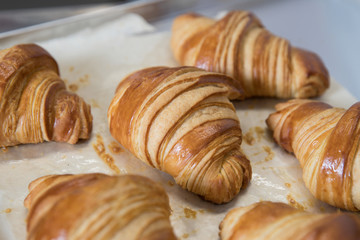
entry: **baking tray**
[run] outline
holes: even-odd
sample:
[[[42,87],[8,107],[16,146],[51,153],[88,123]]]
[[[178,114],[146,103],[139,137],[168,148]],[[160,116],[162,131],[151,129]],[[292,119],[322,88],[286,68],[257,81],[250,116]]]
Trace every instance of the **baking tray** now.
[[[94,118],[93,132],[90,139],[75,145],[54,142],[16,146],[0,150],[0,239],[26,239],[25,220],[27,212],[23,205],[23,201],[27,194],[27,186],[30,181],[42,175],[51,174],[95,172],[114,174],[134,173],[146,176],[162,184],[169,195],[172,210],[171,221],[179,239],[218,239],[218,226],[228,210],[237,206],[244,206],[258,201],[267,200],[285,202],[298,208],[313,212],[337,211],[332,207],[313,198],[302,182],[300,165],[296,159],[275,144],[266,126],[264,121],[273,110],[275,104],[281,101],[273,99],[252,99],[234,102],[244,135],[243,150],[251,161],[253,169],[253,177],[249,187],[228,204],[216,205],[204,201],[197,196],[180,188],[170,176],[146,165],[137,159],[116,143],[109,133],[106,116],[108,106],[113,96],[114,90],[123,77],[135,70],[157,65],[178,66],[171,53],[169,44],[171,22],[176,15],[191,10],[214,16],[230,9],[238,8],[251,9],[262,5],[262,1],[246,1],[242,2],[226,1],[205,7],[204,1],[140,1],[123,6],[118,6],[92,13],[3,34],[0,43],[1,48],[24,42],[36,42],[49,51],[59,63],[61,75],[70,89],[80,95],[91,105]],[[332,78],[330,89],[319,99],[333,105],[347,108],[357,100],[343,87]]]

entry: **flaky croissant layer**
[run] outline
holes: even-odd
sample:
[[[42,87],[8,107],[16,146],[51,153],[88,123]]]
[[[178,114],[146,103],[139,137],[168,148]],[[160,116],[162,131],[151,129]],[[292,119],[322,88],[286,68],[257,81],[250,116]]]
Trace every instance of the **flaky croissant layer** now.
[[[51,141],[66,142],[74,144],[80,139],[86,139],[90,137],[92,126],[92,119],[90,106],[85,103],[83,99],[76,95],[67,91],[64,82],[59,76],[58,66],[56,62],[49,53],[39,46],[34,44],[23,44],[14,46],[10,48],[0,51],[0,146],[10,146],[27,143],[39,143],[45,141]]]
[[[90,239],[108,240],[113,239],[144,240],[151,240],[176,239],[169,220],[170,212],[169,200],[165,191],[160,185],[144,177],[133,175],[111,176],[95,173],[91,174],[67,175],[51,175],[42,177],[35,180],[29,185],[30,192],[24,203],[29,210],[27,220],[28,240],[49,239],[67,239],[71,240]]]
[[[359,149],[360,137],[360,102],[356,103],[347,110],[340,108],[335,108],[325,103],[316,101],[304,100],[293,100],[275,105],[277,112],[271,114],[267,120],[267,124],[273,132],[274,139],[281,146],[289,152],[293,152],[303,168],[303,179],[306,185],[315,197],[334,206],[354,211],[360,210],[360,181],[358,177],[360,174],[360,153]]]
[[[108,118],[110,131],[113,137],[140,159],[146,163],[173,176],[178,184],[188,190],[202,196],[207,200],[217,203],[229,202],[243,188],[247,185],[251,177],[251,168],[248,160],[242,153],[240,147],[242,137],[239,122],[234,108],[228,98],[242,98],[242,93],[231,78],[221,74],[211,73],[192,67],[169,68],[165,67],[154,67],[141,70],[130,75],[119,84],[108,111]]]
[[[233,77],[243,86],[247,97],[258,96],[286,98],[307,98],[321,95],[329,87],[329,78],[328,71],[319,57],[314,53],[291,46],[287,40],[276,36],[267,31],[258,18],[251,13],[244,11],[232,11],[218,21],[193,13],[181,15],[175,19],[172,28],[171,47],[175,57],[181,65],[196,66],[211,71],[223,73]]]
[[[259,202],[246,207],[239,207],[231,210],[220,224],[220,234],[221,240],[303,240],[336,240],[340,239],[353,240],[358,240],[360,235],[360,219],[356,214],[338,212],[336,213],[328,213],[324,214],[308,213],[294,208],[284,203],[270,202]]]

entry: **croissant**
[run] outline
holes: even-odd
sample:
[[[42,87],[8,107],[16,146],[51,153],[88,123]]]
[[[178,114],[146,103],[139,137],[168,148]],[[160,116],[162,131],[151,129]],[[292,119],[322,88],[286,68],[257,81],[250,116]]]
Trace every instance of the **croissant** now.
[[[316,240],[336,240],[341,239],[354,240],[358,240],[360,235],[360,218],[354,214],[341,212],[331,213],[309,213],[292,207],[284,203],[272,202],[259,202],[249,206],[236,208],[229,211],[223,220],[220,225],[220,234],[221,240],[251,240],[255,239],[260,240],[303,240],[307,239]]]
[[[251,177],[251,167],[249,161],[242,153],[240,147],[242,136],[238,118],[234,108],[228,98],[241,98],[242,93],[236,86],[233,79],[222,74],[206,72],[195,67],[179,67],[175,68],[159,67],[153,67],[136,72],[125,78],[118,86],[114,97],[108,110],[108,119],[110,131],[113,137],[138,158],[149,165],[170,174],[181,187],[201,196],[206,200],[219,204],[230,201],[241,189],[246,187]]]
[[[176,239],[169,220],[170,212],[169,200],[167,194],[161,186],[142,176],[130,175],[114,176],[95,173],[91,174],[67,175],[52,175],[41,177],[30,183],[29,188],[30,192],[23,204],[29,209],[27,221],[28,240],[49,239],[122,239],[144,239],[149,240]]]
[[[271,114],[266,121],[270,129],[274,131],[273,134],[275,141],[282,147],[289,152],[293,152],[303,168],[303,179],[307,187],[316,198],[334,206],[348,210],[357,211],[360,209],[360,180],[356,177],[360,175],[360,153],[359,149],[360,135],[360,102],[356,103],[347,110],[340,108],[334,108],[325,103],[316,101],[298,99],[275,105],[277,112]]]
[[[266,30],[258,18],[248,11],[232,11],[218,21],[193,13],[184,14],[175,19],[172,28],[171,48],[177,61],[182,65],[195,66],[211,71],[223,73],[231,76],[241,83],[245,91],[246,97],[258,96],[284,98],[307,98],[321,95],[329,86],[329,74],[321,59],[314,53],[298,48],[292,47],[288,41],[272,34]]]
[[[89,138],[92,127],[92,117],[90,111],[90,106],[85,103],[81,97],[67,91],[64,82],[59,76],[59,72],[57,63],[49,53],[38,45],[32,44],[24,44],[15,46],[0,51],[0,147],[29,143],[39,143],[45,141],[51,141],[66,142],[74,144],[80,139],[85,139]]]

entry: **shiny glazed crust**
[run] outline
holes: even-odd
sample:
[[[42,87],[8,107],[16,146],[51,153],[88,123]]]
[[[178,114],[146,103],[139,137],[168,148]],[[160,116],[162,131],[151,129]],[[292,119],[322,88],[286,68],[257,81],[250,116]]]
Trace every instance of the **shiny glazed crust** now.
[[[66,142],[74,144],[80,139],[86,139],[90,137],[92,126],[92,118],[89,106],[77,95],[67,91],[64,82],[59,76],[58,66],[55,60],[51,57],[49,53],[39,46],[34,44],[19,45],[0,51],[0,146],[10,146],[28,143],[39,143],[45,141],[51,141]]]
[[[144,177],[133,175],[111,176],[100,174],[81,174],[77,175],[51,175],[42,177],[33,181],[29,186],[30,192],[23,204],[29,209],[27,221],[28,240],[47,239],[104,239],[155,240],[176,239],[169,220],[170,212],[169,201],[166,193],[161,186]]]
[[[110,131],[113,137],[140,159],[146,163],[173,176],[177,184],[188,190],[197,194],[214,203],[223,203],[232,200],[242,188],[246,187],[251,177],[251,167],[249,161],[242,153],[240,147],[242,135],[238,119],[234,108],[228,98],[242,98],[242,93],[231,78],[221,74],[207,72],[193,67],[181,67],[175,68],[155,67],[138,71],[125,78],[119,85],[108,111],[108,118]]]
[[[232,11],[218,21],[193,13],[184,14],[175,19],[172,28],[171,47],[175,57],[181,65],[196,66],[211,71],[223,73],[233,77],[243,86],[247,97],[260,96],[283,98],[307,98],[321,95],[329,86],[329,76],[327,70],[319,57],[314,53],[291,46],[288,41],[272,34],[266,30],[258,18],[251,13],[244,11]]]
[[[294,208],[284,203],[268,202],[259,202],[246,207],[240,207],[230,210],[220,225],[220,234],[221,240],[254,240],[252,239],[262,240],[336,240],[340,239],[355,240],[359,239],[360,233],[360,218],[354,214],[341,212],[324,214],[308,213]]]
[[[276,104],[276,112],[270,115],[266,122],[270,129],[274,131],[273,135],[276,142],[289,152],[293,152],[303,168],[303,179],[306,185],[315,197],[334,206],[349,210],[356,211],[360,210],[360,181],[358,177],[360,173],[360,153],[359,149],[360,137],[360,102],[356,103],[347,110],[339,108],[334,108],[327,104],[322,102],[307,100],[292,100],[285,103]]]

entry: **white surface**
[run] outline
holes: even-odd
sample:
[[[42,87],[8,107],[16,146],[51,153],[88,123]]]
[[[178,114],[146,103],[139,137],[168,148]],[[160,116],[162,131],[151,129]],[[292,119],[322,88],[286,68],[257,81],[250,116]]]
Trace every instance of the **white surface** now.
[[[109,133],[106,116],[107,110],[115,89],[122,78],[133,71],[147,67],[160,65],[173,66],[177,65],[172,56],[169,45],[170,31],[158,32],[136,15],[126,15],[118,20],[94,29],[87,29],[75,34],[38,43],[52,54],[59,63],[62,76],[69,84],[76,84],[79,88],[77,93],[92,105],[92,113],[94,117],[93,133],[91,139],[76,145],[56,143],[46,143],[34,145],[25,145],[9,148],[6,152],[0,151],[0,239],[26,239],[25,220],[27,211],[23,206],[23,201],[27,194],[27,186],[31,180],[43,175],[50,174],[95,172],[114,173],[100,158],[95,152],[92,145],[96,142],[96,136],[101,134],[108,154],[114,158],[122,173],[135,173],[144,175],[163,184],[169,195],[173,212],[171,218],[175,231],[179,239],[218,239],[218,226],[228,210],[236,206],[243,206],[262,200],[288,202],[289,195],[304,208],[309,211],[333,211],[333,208],[314,199],[305,187],[301,179],[301,170],[297,160],[291,155],[286,153],[273,142],[264,122],[278,100],[254,99],[235,103],[244,135],[256,127],[264,129],[264,135],[259,137],[254,133],[255,142],[252,146],[243,142],[243,150],[251,161],[253,169],[253,178],[247,189],[239,194],[232,202],[224,205],[215,205],[207,202],[175,185],[171,186],[168,181],[173,181],[171,177],[144,164],[128,153],[112,154],[107,146],[114,140]],[[321,99],[338,107],[349,107],[356,100],[345,89],[333,81],[330,88]],[[186,218],[183,208],[189,208],[196,211],[196,219]],[[274,153],[273,160],[265,161],[267,155],[264,146],[270,147]],[[88,81],[79,81],[85,77]],[[6,209],[12,209],[7,214]]]

